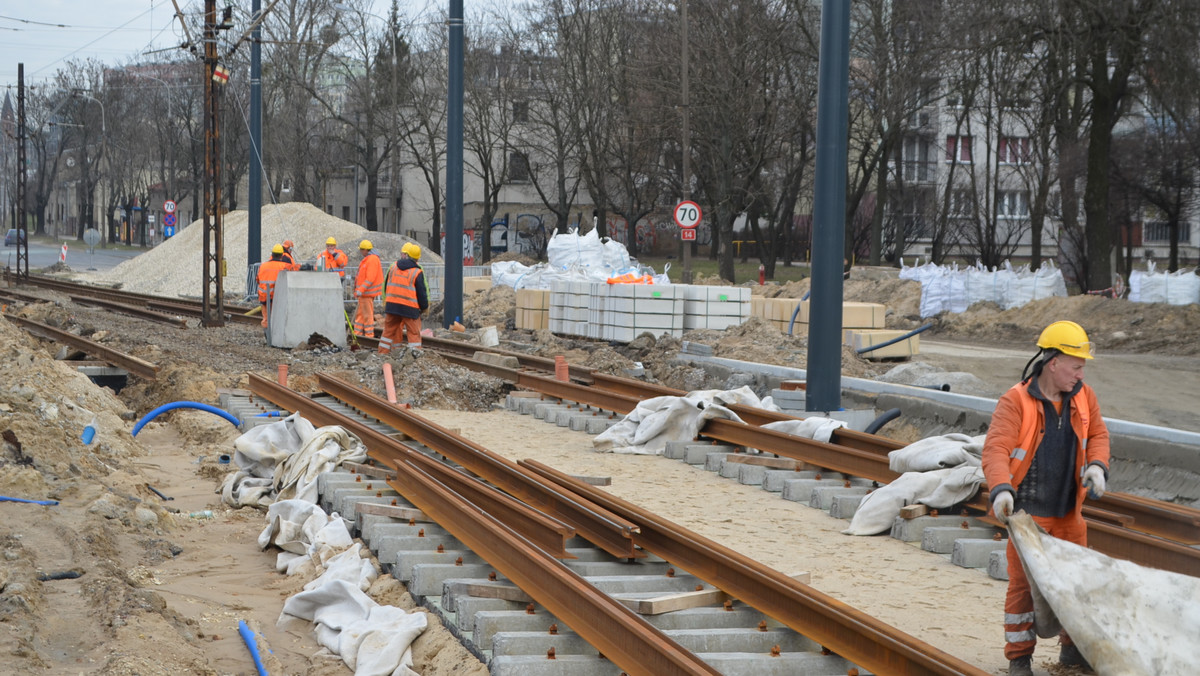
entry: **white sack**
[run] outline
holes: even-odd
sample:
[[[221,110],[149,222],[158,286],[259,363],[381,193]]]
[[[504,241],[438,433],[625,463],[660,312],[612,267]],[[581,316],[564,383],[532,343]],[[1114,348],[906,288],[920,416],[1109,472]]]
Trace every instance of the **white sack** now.
[[[981,465],[982,444],[987,435],[972,437],[958,432],[919,440],[889,453],[889,468],[896,473],[919,472],[958,466],[964,464]]]
[[[1032,518],[1022,512],[1010,518],[1009,532],[1037,598],[1044,600],[1096,672],[1105,676],[1149,676],[1195,673],[1200,657],[1200,579],[1145,567],[1111,557],[1040,532]],[[1054,622],[1042,622],[1040,617],[1036,623],[1039,636],[1055,635]]]
[[[335,516],[329,516],[317,505],[304,500],[292,499],[275,502],[269,507],[267,513],[268,524],[258,537],[258,544],[261,550],[273,545],[285,551],[297,554],[307,554],[313,546],[329,546],[341,550],[351,546],[353,540],[342,518]]]
[[[829,443],[834,431],[846,426],[846,422],[819,416],[811,416],[800,420],[787,420],[764,424],[763,428],[781,432],[791,435],[815,440],[825,443]]]
[[[944,509],[967,500],[977,492],[984,479],[981,466],[962,465],[958,467],[921,472],[906,472],[890,483],[864,496],[847,529],[841,532],[848,535],[872,535],[889,531],[901,508],[910,504],[924,504],[933,509]]]
[[[707,390],[691,392],[682,397],[662,396],[643,401],[620,421],[593,439],[595,451],[631,454],[660,455],[669,441],[688,441],[694,439],[707,420],[713,418],[741,420],[727,405],[736,404],[761,408],[761,401],[747,385],[734,390]]]

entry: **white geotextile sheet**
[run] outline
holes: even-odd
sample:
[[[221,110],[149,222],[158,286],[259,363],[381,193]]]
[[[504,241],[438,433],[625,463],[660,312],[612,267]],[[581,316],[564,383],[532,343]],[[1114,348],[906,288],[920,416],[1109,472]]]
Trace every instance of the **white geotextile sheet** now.
[[[277,500],[297,498],[316,503],[317,499],[317,478],[322,472],[331,471],[344,462],[364,462],[367,457],[366,449],[359,439],[340,426],[315,427],[296,412],[280,421],[252,428],[236,439],[233,462],[239,470],[227,476],[220,489],[223,503],[233,506],[266,506]]]
[[[1195,673],[1200,662],[1200,578],[1148,568],[1111,557],[1043,533],[1023,511],[1009,519],[1009,533],[1029,579],[1035,599],[1035,628],[1039,636],[1047,638],[1056,635],[1061,624],[1097,673],[1106,676],[1148,676]]]
[[[981,464],[982,445],[986,435],[972,437],[956,433],[923,439],[889,453],[889,467],[894,471],[902,473],[900,477],[864,496],[847,529],[841,532],[848,535],[873,535],[889,531],[903,506],[920,503],[934,509],[943,509],[967,500],[977,492],[984,479]]]
[[[707,420],[715,418],[742,421],[728,406],[734,404],[779,411],[769,400],[760,400],[747,385],[734,390],[706,390],[690,392],[684,396],[661,396],[643,401],[620,421],[593,439],[595,451],[628,454],[660,455],[669,441],[689,441],[694,439]]]
[[[341,517],[326,514],[319,506],[299,498],[273,503],[268,510],[268,524],[257,540],[263,550],[273,545],[284,550],[277,557],[277,569],[290,575],[315,571],[321,573],[285,602],[279,621],[282,627],[299,620],[313,622],[318,641],[323,647],[340,657],[356,676],[413,676],[411,644],[427,627],[424,612],[409,612],[397,607],[380,605],[365,593],[380,574],[360,541],[354,543]]]

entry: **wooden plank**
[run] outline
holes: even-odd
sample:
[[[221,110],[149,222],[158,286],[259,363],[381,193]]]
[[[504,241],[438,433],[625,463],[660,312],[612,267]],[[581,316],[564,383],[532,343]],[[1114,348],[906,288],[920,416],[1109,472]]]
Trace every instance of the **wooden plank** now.
[[[779,469],[796,471],[800,462],[790,458],[782,458],[766,455],[730,454],[724,457],[725,462],[739,463],[743,464],[763,466],[775,469]]]
[[[386,516],[406,521],[414,521],[428,523],[434,523],[433,519],[420,510],[412,507],[363,502],[357,502],[356,507],[357,513],[361,515],[373,515]]]
[[[910,519],[926,515],[929,511],[927,506],[923,504],[915,504],[902,507],[899,514],[901,518]]]
[[[617,599],[625,606],[642,615],[654,615],[692,608],[723,604],[734,599],[725,592],[718,589],[707,589],[698,591],[677,593],[646,599]],[[810,572],[802,572],[788,576],[806,585],[810,583],[811,577]]]
[[[483,598],[491,598],[523,603],[533,603],[531,597],[519,588],[513,585],[497,584],[466,584],[465,591],[471,596]]]

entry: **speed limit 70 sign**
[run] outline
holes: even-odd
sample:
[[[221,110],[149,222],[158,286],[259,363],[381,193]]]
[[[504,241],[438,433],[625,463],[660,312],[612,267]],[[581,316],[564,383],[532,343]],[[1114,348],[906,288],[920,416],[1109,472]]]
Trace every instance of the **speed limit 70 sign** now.
[[[167,214],[171,214],[175,212],[177,206],[175,201],[171,200],[166,200],[163,205],[163,211],[167,213]]]
[[[702,217],[702,212],[698,204],[693,201],[687,200],[679,203],[675,208],[673,214],[676,224],[681,228],[687,229],[696,228],[700,222]]]

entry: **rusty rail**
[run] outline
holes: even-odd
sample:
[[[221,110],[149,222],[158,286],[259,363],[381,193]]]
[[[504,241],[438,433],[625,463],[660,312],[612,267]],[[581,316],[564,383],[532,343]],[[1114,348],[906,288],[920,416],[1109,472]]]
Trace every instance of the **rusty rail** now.
[[[177,316],[173,316],[142,307],[134,306],[101,298],[96,298],[74,294],[70,296],[73,301],[80,304],[94,306],[148,320],[175,326],[184,329],[188,328],[186,320]]]
[[[146,380],[154,380],[157,376],[158,366],[74,334],[51,327],[41,323],[11,314],[5,313],[3,317],[33,334],[58,343],[66,344],[115,366],[122,368]]]

